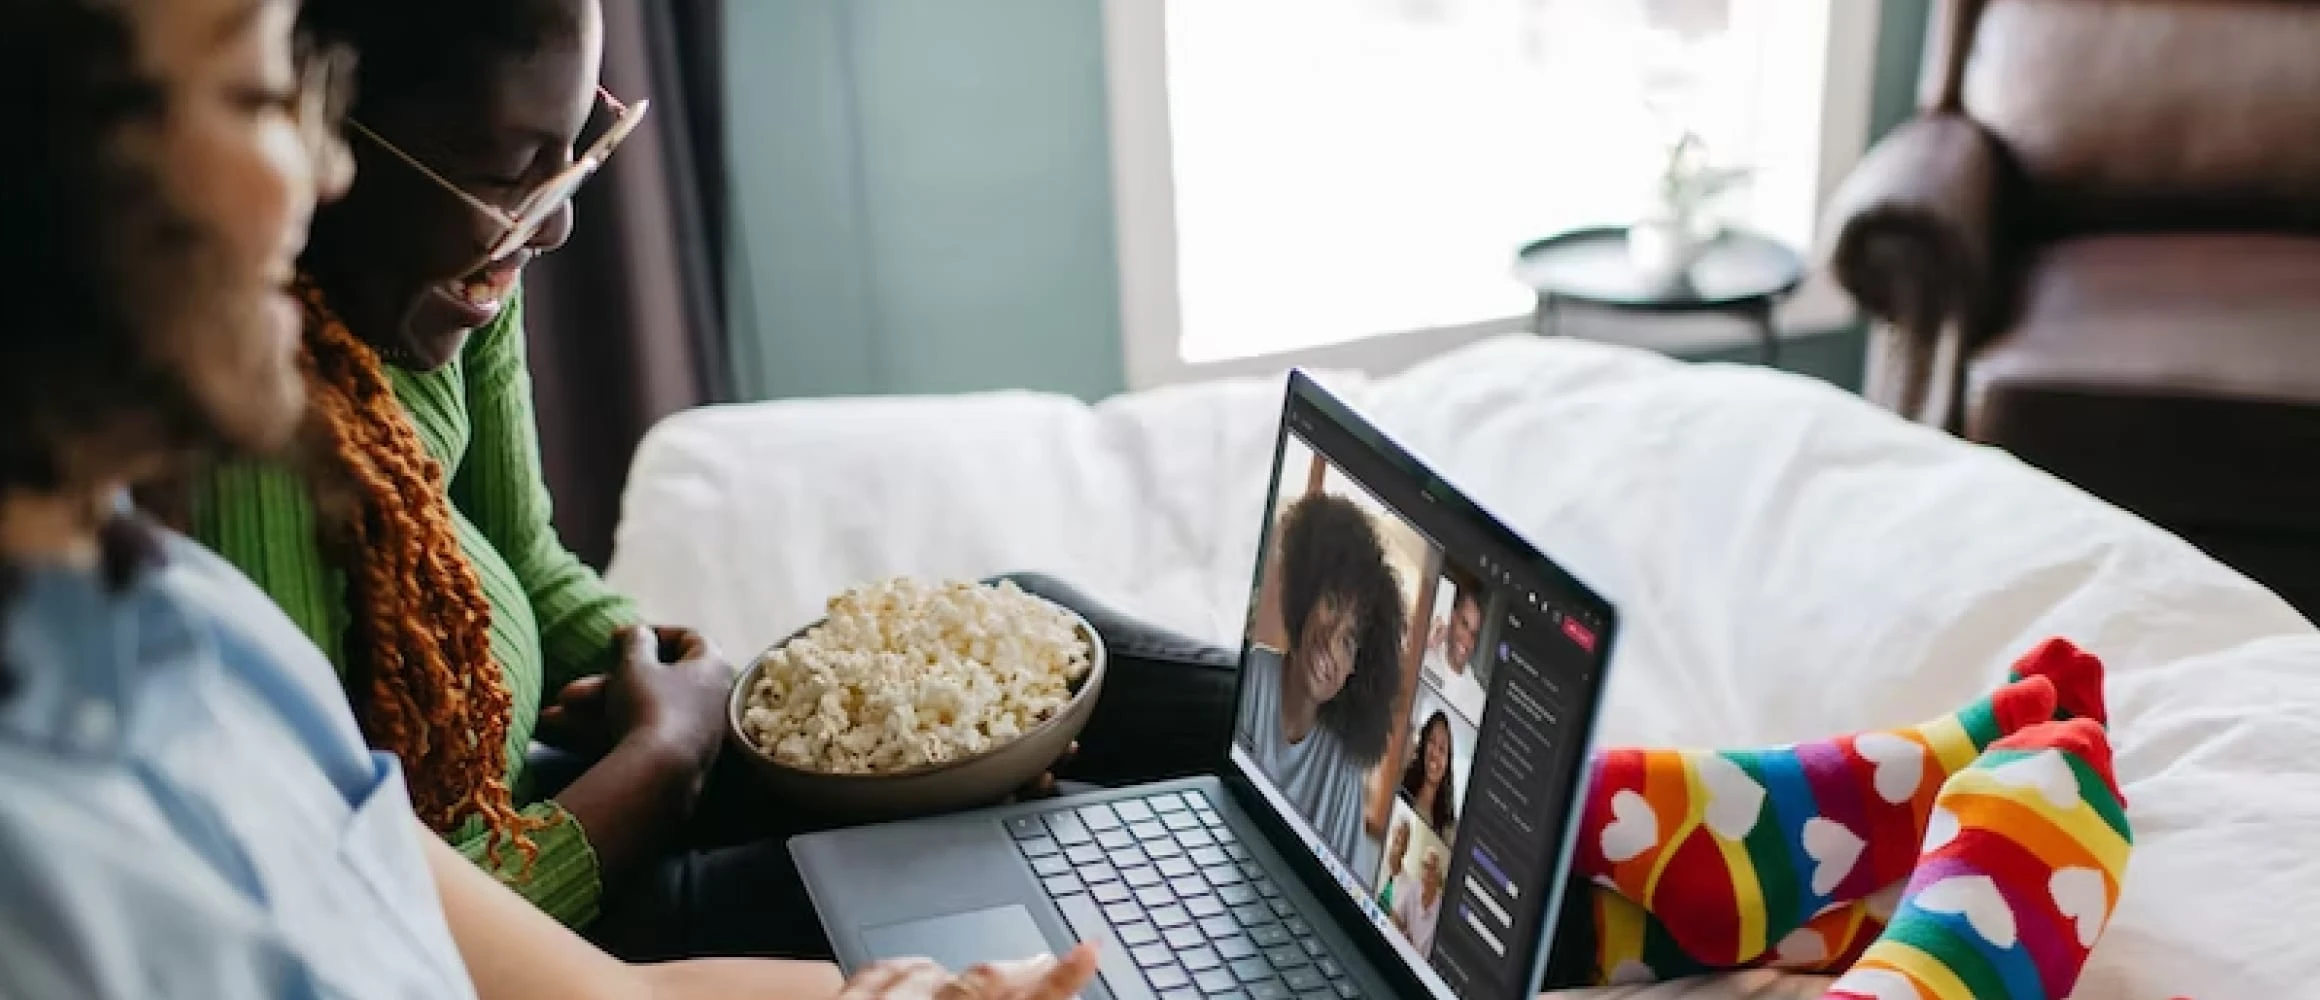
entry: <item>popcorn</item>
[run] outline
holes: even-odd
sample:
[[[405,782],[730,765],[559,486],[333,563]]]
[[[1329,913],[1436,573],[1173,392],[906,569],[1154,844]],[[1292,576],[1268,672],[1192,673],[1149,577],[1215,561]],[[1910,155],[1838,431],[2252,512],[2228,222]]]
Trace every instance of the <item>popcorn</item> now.
[[[889,772],[970,757],[1011,741],[1048,720],[1063,708],[1091,667],[1089,647],[1072,615],[1006,581],[994,586],[897,578],[850,589],[828,601],[828,619],[766,655],[747,698],[742,725],[755,749],[780,763],[809,770],[854,774]]]

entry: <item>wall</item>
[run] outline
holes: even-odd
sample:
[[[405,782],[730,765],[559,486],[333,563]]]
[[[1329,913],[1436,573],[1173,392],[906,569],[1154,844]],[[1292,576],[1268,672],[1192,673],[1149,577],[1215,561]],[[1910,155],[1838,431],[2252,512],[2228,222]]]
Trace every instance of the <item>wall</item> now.
[[[740,387],[755,397],[947,392],[1015,385],[1097,398],[1122,389],[1100,5],[1083,0],[735,0],[726,6],[734,213],[732,303]]]

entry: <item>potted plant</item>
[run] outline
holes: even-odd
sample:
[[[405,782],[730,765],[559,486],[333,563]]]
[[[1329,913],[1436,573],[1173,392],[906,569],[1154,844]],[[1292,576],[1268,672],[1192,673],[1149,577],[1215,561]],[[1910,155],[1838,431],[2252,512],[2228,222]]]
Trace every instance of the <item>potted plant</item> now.
[[[1746,169],[1713,165],[1705,143],[1696,132],[1686,130],[1670,148],[1658,185],[1656,204],[1651,214],[1628,227],[1628,251],[1636,267],[1653,280],[1671,282],[1683,276],[1720,233],[1722,224],[1714,211],[1714,202],[1749,177]]]

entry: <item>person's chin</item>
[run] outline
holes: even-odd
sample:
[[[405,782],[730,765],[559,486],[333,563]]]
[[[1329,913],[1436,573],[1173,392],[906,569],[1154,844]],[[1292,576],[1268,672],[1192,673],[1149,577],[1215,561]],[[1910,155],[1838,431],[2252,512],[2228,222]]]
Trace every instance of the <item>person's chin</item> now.
[[[1336,692],[1329,682],[1328,677],[1315,673],[1309,672],[1304,675],[1304,683],[1308,694],[1315,695],[1317,701],[1325,702],[1333,698]],[[1319,697],[1323,692],[1328,692],[1330,697]]]
[[[398,342],[402,349],[393,361],[421,372],[432,371],[449,363],[458,356],[473,331],[497,316],[498,308],[484,309],[454,298],[441,290],[431,290],[423,295],[406,317]]]

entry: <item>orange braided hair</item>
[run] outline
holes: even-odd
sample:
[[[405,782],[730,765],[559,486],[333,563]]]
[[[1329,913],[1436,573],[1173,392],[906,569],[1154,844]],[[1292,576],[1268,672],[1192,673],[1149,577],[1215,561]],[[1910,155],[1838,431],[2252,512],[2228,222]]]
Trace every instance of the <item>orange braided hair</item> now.
[[[481,815],[491,832],[489,851],[495,865],[506,842],[517,845],[528,866],[538,853],[528,834],[544,825],[517,812],[507,782],[507,742],[513,702],[489,647],[490,606],[454,532],[440,465],[428,454],[393,393],[378,354],[339,319],[310,279],[298,285],[307,313],[300,364],[310,390],[309,453],[320,474],[316,496],[326,544],[334,548],[346,573],[351,623],[345,656],[359,691],[353,707],[370,744],[401,758],[416,814],[435,831],[447,833],[471,815]]]

